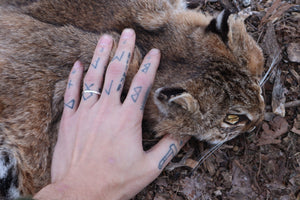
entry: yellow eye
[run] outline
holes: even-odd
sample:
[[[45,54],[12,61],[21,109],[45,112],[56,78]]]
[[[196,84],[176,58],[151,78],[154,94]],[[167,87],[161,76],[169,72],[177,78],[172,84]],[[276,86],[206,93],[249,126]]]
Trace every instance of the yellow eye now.
[[[233,125],[237,124],[238,123],[240,119],[239,116],[235,115],[227,115],[225,119],[224,120],[225,122],[230,124]]]

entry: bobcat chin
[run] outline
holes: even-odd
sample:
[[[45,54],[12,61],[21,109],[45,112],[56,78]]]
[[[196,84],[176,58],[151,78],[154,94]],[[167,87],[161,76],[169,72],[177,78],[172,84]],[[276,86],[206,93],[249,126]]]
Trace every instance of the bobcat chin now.
[[[262,120],[264,109],[264,102],[259,84],[264,62],[262,51],[246,31],[242,18],[237,14],[231,14],[225,10],[215,18],[186,8],[186,2],[179,0],[87,0],[83,1],[69,0],[3,0],[0,4],[0,71],[1,75],[0,112],[0,198],[10,199],[20,195],[34,194],[50,181],[50,167],[52,154],[57,135],[58,127],[63,107],[63,96],[69,72],[74,62],[78,59],[88,68],[98,39],[104,33],[111,34],[115,40],[114,51],[121,31],[128,27],[135,29],[137,35],[136,46],[125,84],[124,95],[128,89],[133,76],[137,71],[145,53],[154,47],[161,50],[162,56],[156,79],[146,105],[144,119],[145,133],[154,132],[159,136],[170,134],[179,137],[189,135],[216,144],[232,139],[241,133],[251,130]]]

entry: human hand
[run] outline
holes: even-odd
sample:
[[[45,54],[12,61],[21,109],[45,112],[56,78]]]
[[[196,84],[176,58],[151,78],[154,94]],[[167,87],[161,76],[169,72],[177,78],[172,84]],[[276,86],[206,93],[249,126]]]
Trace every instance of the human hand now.
[[[112,38],[107,35],[101,37],[96,48],[91,65],[84,79],[84,90],[100,91],[102,87],[102,93],[100,97],[96,94],[88,91],[83,93],[80,102],[80,87],[83,74],[83,66],[77,61],[70,74],[65,96],[65,106],[61,122],[58,138],[53,157],[51,174],[52,178],[52,183],[40,191],[34,198],[38,199],[99,199],[103,200],[128,199],[135,195],[155,179],[166,165],[179,150],[184,142],[175,140],[166,135],[160,142],[147,152],[142,149],[142,121],[144,105],[153,82],[160,58],[160,52],[156,49],[151,50],[145,57],[142,66],[146,63],[151,63],[149,70],[145,74],[141,68],[134,77],[125,101],[121,104],[120,97],[128,66],[135,44],[135,34],[133,30],[127,29],[122,33],[115,56],[109,64],[103,81],[104,74],[113,42]]]

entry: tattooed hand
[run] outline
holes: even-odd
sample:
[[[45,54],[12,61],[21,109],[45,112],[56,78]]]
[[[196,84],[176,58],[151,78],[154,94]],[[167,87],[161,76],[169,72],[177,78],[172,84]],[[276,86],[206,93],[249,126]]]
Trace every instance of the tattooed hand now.
[[[130,29],[124,29],[115,56],[109,64],[103,85],[103,76],[112,46],[112,38],[107,35],[101,37],[95,51],[91,65],[84,79],[83,90],[89,90],[83,93],[80,101],[80,90],[83,68],[80,63],[76,62],[70,74],[65,96],[65,106],[61,122],[58,139],[54,154],[52,165],[52,183],[41,190],[34,198],[41,199],[116,199],[128,199],[132,197],[155,179],[180,148],[179,142],[167,136],[149,151],[145,152],[142,146],[142,131],[141,127],[144,104],[153,81],[160,59],[160,51],[154,48],[146,55],[142,66],[148,65],[146,74],[145,68],[141,68],[136,74],[124,103],[120,103],[120,97],[128,66],[128,62],[133,51],[135,43],[135,32]],[[96,91],[102,91],[101,97]]]

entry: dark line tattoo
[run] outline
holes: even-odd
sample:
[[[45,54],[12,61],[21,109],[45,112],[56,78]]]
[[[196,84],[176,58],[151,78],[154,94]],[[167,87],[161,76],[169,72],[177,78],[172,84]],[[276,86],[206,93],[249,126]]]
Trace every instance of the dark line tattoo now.
[[[124,72],[122,77],[120,81],[120,84],[118,86],[117,91],[120,91],[124,83],[126,77],[126,73]]]
[[[148,63],[143,65],[144,68],[142,70],[143,73],[147,73],[151,65],[151,63]]]
[[[180,147],[183,145],[183,141],[181,139],[180,141],[180,145],[179,143]]]
[[[100,53],[104,52],[104,47],[101,47],[100,52],[99,50]]]
[[[124,40],[123,43],[124,46],[127,42],[127,40]]]
[[[74,109],[75,104],[75,100],[73,99],[67,103],[64,104],[65,106],[71,109]]]
[[[120,58],[119,56],[115,56],[112,60],[112,61],[116,60],[121,61],[125,53],[125,51],[122,52]]]
[[[69,87],[73,86],[72,80],[70,80],[68,84],[68,88],[71,88]]]
[[[85,90],[91,90],[91,87],[95,86],[94,85],[94,83],[93,83],[89,85],[88,86],[85,82],[84,86],[85,84]]]
[[[135,87],[134,90],[135,93],[132,95],[131,96],[131,97],[134,103],[135,102],[136,103],[142,90],[142,88],[140,85],[139,87]]]
[[[95,64],[91,64],[94,69],[96,69],[100,60],[100,58],[99,56],[95,62]]]
[[[126,67],[125,70],[127,70],[129,66],[129,64],[131,57],[131,53],[129,51],[126,63]]]
[[[83,95],[82,96],[84,101],[85,101],[92,97],[93,95],[93,93],[89,93],[90,94],[86,95],[87,93],[83,93]],[[94,84],[88,85],[86,83],[84,84],[85,86],[85,90],[91,90],[91,87],[95,85]]]
[[[163,167],[167,161],[170,157],[174,157],[175,156],[177,152],[177,148],[175,144],[171,144],[169,147],[169,149],[167,153],[165,155],[160,161],[158,167],[159,170],[163,169]]]
[[[140,110],[144,110],[147,100],[151,90],[152,86],[149,86],[144,97],[141,108],[140,109]]]
[[[75,74],[76,72],[76,70],[75,69],[70,73]]]
[[[110,95],[112,86],[113,84],[113,80],[111,81],[108,91],[106,88],[105,91],[107,93],[105,94]]]

